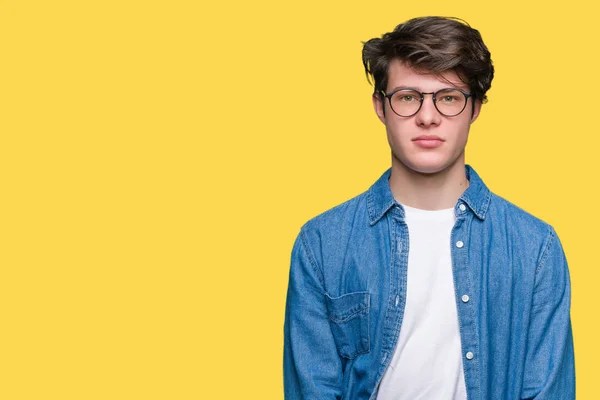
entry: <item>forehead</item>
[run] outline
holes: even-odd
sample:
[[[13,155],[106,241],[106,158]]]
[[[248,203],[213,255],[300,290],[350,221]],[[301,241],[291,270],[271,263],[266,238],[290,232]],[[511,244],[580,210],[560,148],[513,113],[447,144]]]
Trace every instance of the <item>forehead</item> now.
[[[468,85],[464,83],[454,71],[448,71],[441,74],[435,74],[422,70],[418,70],[411,67],[401,60],[395,59],[390,62],[387,75],[388,78],[387,87],[388,92],[401,87],[413,88],[425,92],[435,91],[442,88],[453,87],[468,90]]]

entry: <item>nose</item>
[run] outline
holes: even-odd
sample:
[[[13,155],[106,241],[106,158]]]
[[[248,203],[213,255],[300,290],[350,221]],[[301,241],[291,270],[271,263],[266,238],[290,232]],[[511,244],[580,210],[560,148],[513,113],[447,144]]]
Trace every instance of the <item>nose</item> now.
[[[415,120],[418,125],[423,127],[436,126],[441,122],[441,114],[437,110],[434,104],[433,97],[433,93],[423,93],[424,98],[421,107],[419,111],[415,116]]]

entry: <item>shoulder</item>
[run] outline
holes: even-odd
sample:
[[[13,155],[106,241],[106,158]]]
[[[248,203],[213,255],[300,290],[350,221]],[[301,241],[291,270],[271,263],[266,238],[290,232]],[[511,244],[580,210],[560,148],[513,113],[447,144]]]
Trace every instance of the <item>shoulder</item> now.
[[[301,231],[308,233],[326,233],[341,230],[350,223],[368,223],[366,209],[366,199],[367,193],[366,191],[317,215],[309,220],[302,226]]]
[[[533,242],[543,243],[556,234],[552,226],[545,221],[495,193],[491,193],[491,198],[488,216],[490,219],[490,223],[494,226],[502,225],[506,228],[509,234],[518,236],[530,243]]]

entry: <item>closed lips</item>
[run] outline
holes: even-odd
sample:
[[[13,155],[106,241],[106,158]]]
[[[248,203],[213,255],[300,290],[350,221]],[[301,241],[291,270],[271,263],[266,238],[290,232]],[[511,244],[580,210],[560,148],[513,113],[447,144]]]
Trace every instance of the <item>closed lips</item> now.
[[[436,140],[443,141],[440,137],[431,135],[424,135],[413,139],[413,141],[424,140]]]

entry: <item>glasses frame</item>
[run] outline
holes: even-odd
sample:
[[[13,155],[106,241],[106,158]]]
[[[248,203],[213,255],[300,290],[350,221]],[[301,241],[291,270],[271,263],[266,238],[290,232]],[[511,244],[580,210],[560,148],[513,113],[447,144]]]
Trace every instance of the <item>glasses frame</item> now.
[[[406,88],[400,88],[393,91],[387,94],[383,91],[380,92],[383,96],[387,98],[391,110],[397,115],[401,117],[410,117],[415,115],[419,112],[422,107],[424,99],[424,95],[428,94],[432,95],[432,99],[434,106],[439,113],[444,116],[449,117],[453,117],[457,116],[462,113],[465,109],[469,98],[473,97],[472,93],[464,92],[466,91],[456,88],[449,87],[447,88],[443,88],[435,92],[419,92],[418,90]],[[463,107],[458,113],[449,115],[442,112],[438,109],[437,104],[437,94],[443,91],[454,90],[461,92],[465,97],[465,102]],[[420,102],[419,106],[415,112],[411,114],[407,115],[402,115],[395,111],[392,105],[391,101],[391,97],[395,94],[400,91],[404,91],[408,92],[417,93],[420,95]]]

